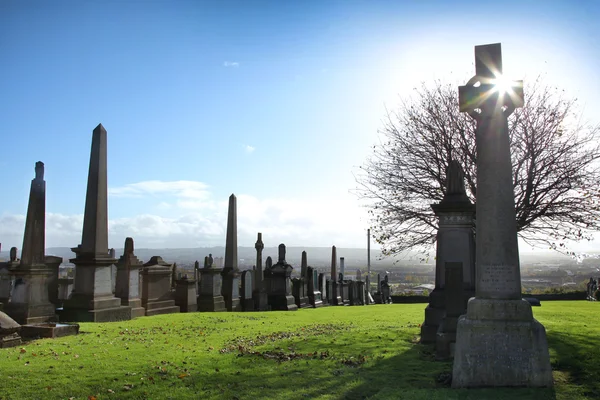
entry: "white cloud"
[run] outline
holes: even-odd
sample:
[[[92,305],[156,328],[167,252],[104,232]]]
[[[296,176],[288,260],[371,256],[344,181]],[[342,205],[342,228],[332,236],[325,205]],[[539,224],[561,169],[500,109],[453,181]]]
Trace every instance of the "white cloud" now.
[[[244,148],[246,152],[246,153],[250,154],[254,152],[255,151],[255,147],[250,145],[245,145]]]
[[[239,67],[240,63],[235,61],[224,61],[223,64],[224,67],[230,67],[235,68]]]
[[[152,213],[147,213],[109,220],[109,247],[122,247],[125,237],[132,236],[138,247],[164,247],[177,248],[225,245],[228,198],[215,199],[205,183],[193,181],[146,181],[109,189],[109,194],[136,202],[141,197],[151,197],[159,194],[170,193],[174,200],[167,203],[161,196],[161,201]],[[265,244],[274,245],[285,243],[289,246],[329,246],[334,244],[340,247],[364,247],[366,223],[363,212],[352,198],[334,199],[320,198],[313,200],[281,197],[259,198],[241,193],[237,196],[238,232],[238,242],[240,246],[253,246],[258,232],[262,232]],[[73,247],[80,243],[84,215],[68,215],[47,213],[46,222],[46,247]],[[7,247],[21,245],[25,219],[24,215],[2,215],[0,219],[0,236]],[[162,214],[163,210],[168,216]]]

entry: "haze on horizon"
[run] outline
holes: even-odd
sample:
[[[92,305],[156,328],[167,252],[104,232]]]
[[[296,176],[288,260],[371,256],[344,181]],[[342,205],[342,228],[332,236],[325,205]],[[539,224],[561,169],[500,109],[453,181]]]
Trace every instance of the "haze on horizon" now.
[[[352,192],[355,174],[379,139],[378,133],[384,113],[421,82],[442,78],[461,85],[473,73],[473,45],[502,42],[506,76],[531,80],[541,74],[573,97],[578,97],[586,118],[598,118],[590,112],[600,108],[598,77],[593,67],[600,59],[595,40],[600,30],[593,17],[598,14],[598,3],[575,6],[567,0],[544,4],[512,1],[487,5],[469,1],[458,6],[442,1],[423,1],[415,4],[386,0],[367,2],[331,1],[277,2],[255,1],[150,2],[57,2],[7,0],[0,3],[0,49],[7,61],[0,76],[3,156],[0,160],[0,179],[6,194],[0,202],[0,241],[4,248],[21,247],[29,187],[36,160],[45,162],[47,188],[46,247],[72,247],[80,244],[92,129],[101,122],[108,131],[109,247],[122,248],[125,237],[132,236],[138,248],[187,248],[224,246],[228,195],[235,193],[238,199],[238,245],[253,247],[257,232],[262,232],[265,245],[365,248],[369,220],[365,207]],[[575,250],[590,251],[599,246],[596,242],[572,246]],[[530,247],[520,243],[522,252]]]

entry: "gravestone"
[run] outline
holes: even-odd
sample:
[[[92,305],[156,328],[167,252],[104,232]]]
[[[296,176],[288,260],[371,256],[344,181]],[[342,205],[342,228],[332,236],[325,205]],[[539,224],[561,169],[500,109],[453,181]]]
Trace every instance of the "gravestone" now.
[[[48,322],[57,320],[54,304],[51,303],[49,297],[50,285],[53,275],[53,270],[45,264],[45,224],[46,184],[44,178],[44,166],[43,162],[36,162],[35,167],[35,176],[31,183],[29,201],[25,226],[21,261],[17,266],[11,268],[14,279],[14,285],[12,289],[10,302],[4,305],[4,311],[19,324],[31,324]]]
[[[291,293],[290,278],[293,267],[285,261],[286,249],[284,244],[279,244],[279,258],[277,263],[272,265],[270,257],[267,258],[267,264],[265,270],[265,278],[269,304],[272,310],[294,311],[298,308]]]
[[[364,304],[367,305],[371,304],[373,302],[371,302],[370,283],[370,277],[368,273],[365,278],[364,300]]]
[[[292,285],[292,293],[294,297],[296,306],[299,308],[307,308],[311,306],[308,298],[306,294],[305,282],[307,281],[305,279],[306,275],[308,266],[307,265],[307,256],[306,251],[303,250],[301,260],[301,273],[299,278],[295,278],[291,279]]]
[[[460,317],[458,322],[452,378],[452,388],[475,387],[508,387],[513,386],[548,387],[553,385],[551,368],[545,329],[533,316],[530,304],[521,298],[521,284],[511,160],[507,118],[515,109],[523,104],[522,82],[506,93],[498,91],[494,85],[495,77],[503,72],[500,43],[475,47],[476,65],[476,74],[466,85],[459,88],[460,110],[469,114],[476,122],[477,181],[476,224],[476,294],[468,301],[467,314]]]
[[[356,273],[356,279],[357,281],[361,281],[362,279],[362,274],[360,269],[358,269]]]
[[[338,276],[338,282],[337,280],[338,289],[338,293],[341,297],[342,301],[342,305],[350,305],[350,282],[346,280],[344,280],[344,275],[340,272]]]
[[[209,257],[205,257],[204,266],[200,271],[201,280],[200,285],[200,289],[197,302],[198,311],[203,311],[218,312],[227,310],[225,304],[223,297],[221,294],[222,277],[221,276],[222,270],[213,265],[212,253]]]
[[[365,295],[366,287],[365,282],[363,281],[356,281],[357,289],[357,296],[358,305],[366,305]]]
[[[238,257],[237,234],[237,201],[236,197],[233,193],[229,198],[228,215],[224,266],[222,273],[222,294],[228,311],[241,311],[239,295],[239,278]]]
[[[60,301],[58,297],[59,275],[59,268],[62,262],[63,262],[63,258],[55,256],[50,256],[46,255],[45,258],[45,264],[51,272],[48,282],[48,298],[51,303],[56,307],[62,307],[62,301]]]
[[[377,277],[377,290],[375,293],[374,300],[376,304],[383,304],[382,285],[381,275],[378,272]]]
[[[143,264],[134,253],[134,240],[130,237],[126,237],[124,245],[124,250],[123,254],[116,263],[117,271],[115,289],[115,296],[121,299],[121,305],[131,307],[131,318],[137,318],[145,315],[145,310],[142,306],[140,287],[139,270],[143,268]]]
[[[179,279],[179,273],[176,262],[175,261],[172,265],[171,276],[170,280],[171,282],[171,287],[174,288],[175,288],[177,284],[176,283],[177,279]]]
[[[0,303],[6,304],[10,301],[12,289],[14,284],[14,279],[13,270],[19,266],[20,262],[16,255],[17,253],[17,248],[13,246],[10,250],[10,254],[9,261],[0,263]]]
[[[456,329],[459,317],[466,313],[467,300],[464,295],[463,263],[459,262],[446,262],[444,269],[445,273],[445,287],[444,291],[445,301],[445,314],[439,326],[436,338],[436,359],[441,360],[445,360],[454,357],[454,348],[456,340]]]
[[[253,289],[254,307],[256,311],[265,311],[269,310],[267,291],[264,286],[264,274],[262,262],[262,252],[264,248],[264,244],[262,241],[262,234],[259,231],[255,245],[256,253],[256,268],[253,279],[254,291]]]
[[[254,273],[253,271],[242,271],[241,280],[241,295],[242,311],[254,311],[254,303],[252,294],[253,290],[253,280],[252,280]]]
[[[321,294],[321,298],[323,303],[323,307],[328,305],[328,303],[326,295],[327,287],[326,289],[327,284],[326,279],[326,275],[323,273],[319,273],[318,276],[318,287]]]
[[[13,319],[4,312],[0,311],[0,348],[6,348],[18,346],[22,344],[21,338],[19,335],[19,331],[21,330],[21,326]]]
[[[388,275],[387,274],[384,276],[384,280],[381,283],[381,293],[382,303],[385,304],[391,304],[391,288],[390,288]]]
[[[337,262],[336,247],[332,245],[331,269],[330,290],[328,293],[328,300],[330,305],[343,305],[341,294],[341,288],[338,283]]]
[[[109,257],[108,244],[108,215],[107,192],[107,132],[100,123],[93,132],[87,187],[81,245],[71,249],[75,253],[76,257],[70,260],[75,266],[74,287],[69,299],[64,301],[63,308],[59,315],[61,321],[105,322],[131,319],[131,307],[121,305],[121,300],[112,294],[111,267],[117,260]]]
[[[179,307],[180,312],[193,312],[197,311],[197,296],[196,284],[195,280],[188,279],[187,275],[185,275],[180,279],[176,279],[175,296],[175,305]]]
[[[314,308],[322,307],[323,305],[322,296],[320,291],[318,287],[318,271],[310,266],[307,267],[308,287],[308,292],[309,304]]]
[[[143,277],[142,296],[142,305],[145,309],[145,315],[148,316],[180,312],[180,308],[176,306],[172,296],[170,280],[172,272],[172,264],[167,263],[159,256],[154,256],[144,265],[141,273]]]
[[[475,287],[475,243],[473,233],[473,221],[475,214],[475,205],[471,203],[466,193],[464,182],[464,175],[461,165],[455,160],[451,160],[446,171],[446,187],[445,194],[441,202],[430,206],[439,220],[436,244],[436,258],[435,287],[429,296],[429,303],[425,310],[425,320],[421,327],[421,343],[435,343],[437,331],[446,311],[446,305],[444,292],[445,284],[445,265],[449,262],[460,262],[464,269],[463,273],[465,304],[468,299],[474,295]]]

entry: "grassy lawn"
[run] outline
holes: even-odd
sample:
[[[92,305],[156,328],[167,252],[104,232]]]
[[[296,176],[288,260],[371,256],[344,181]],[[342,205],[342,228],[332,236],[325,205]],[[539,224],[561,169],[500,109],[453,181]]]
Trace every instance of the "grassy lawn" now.
[[[555,381],[555,389],[502,389],[452,390],[437,378],[451,371],[451,362],[434,362],[431,347],[418,345],[419,324],[423,321],[425,304],[379,305],[363,307],[331,307],[290,312],[247,313],[192,313],[140,318],[132,321],[99,324],[81,323],[81,335],[28,342],[21,347],[0,350],[0,399],[317,399],[596,399],[600,398],[600,304],[581,301],[548,302],[534,309],[535,317],[546,326]]]

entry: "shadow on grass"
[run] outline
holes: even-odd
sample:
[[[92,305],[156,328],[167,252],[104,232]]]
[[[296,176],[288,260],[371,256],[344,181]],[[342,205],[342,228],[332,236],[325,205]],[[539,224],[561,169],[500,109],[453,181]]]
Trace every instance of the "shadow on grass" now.
[[[585,397],[593,399],[600,399],[600,342],[598,337],[582,334],[577,334],[557,332],[549,332],[547,335],[550,349],[556,353],[556,358],[553,357],[552,367],[554,371],[559,371],[567,383],[579,386],[582,390]]]

